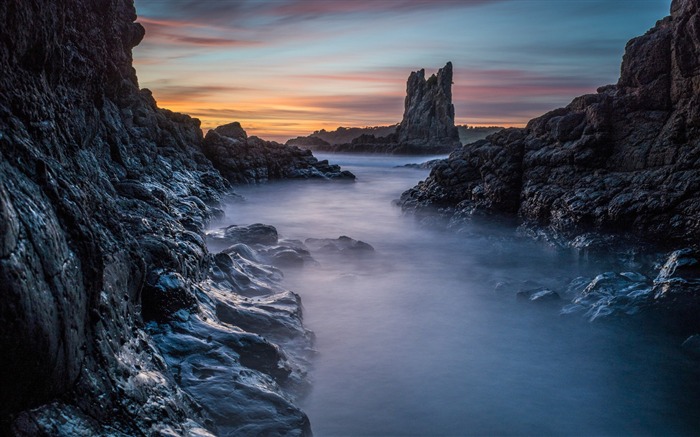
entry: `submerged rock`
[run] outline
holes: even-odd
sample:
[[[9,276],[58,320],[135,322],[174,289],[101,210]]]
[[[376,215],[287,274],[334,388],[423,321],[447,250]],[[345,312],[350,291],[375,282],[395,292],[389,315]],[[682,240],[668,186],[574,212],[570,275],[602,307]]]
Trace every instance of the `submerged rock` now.
[[[562,310],[562,314],[570,314],[582,311],[590,321],[615,314],[621,314],[632,315],[649,305],[652,297],[652,283],[644,276],[637,273],[623,273],[607,272],[599,275],[585,285],[582,291],[573,299],[572,304],[565,306]],[[579,289],[585,282],[577,278],[569,286],[573,289]]]
[[[515,296],[519,299],[537,303],[550,302],[555,302],[561,300],[560,295],[555,291],[549,289],[543,288],[538,288],[540,289],[535,289],[519,291]]]
[[[313,251],[332,254],[340,254],[358,256],[374,252],[374,248],[370,245],[364,242],[345,236],[341,236],[336,239],[324,239],[310,238],[305,240],[305,244]]]

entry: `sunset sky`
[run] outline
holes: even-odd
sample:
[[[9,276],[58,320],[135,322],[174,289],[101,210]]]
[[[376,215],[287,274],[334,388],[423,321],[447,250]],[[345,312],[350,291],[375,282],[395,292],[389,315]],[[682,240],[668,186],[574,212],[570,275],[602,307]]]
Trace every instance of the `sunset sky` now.
[[[543,112],[564,105],[577,95],[594,92],[598,86],[616,82],[625,41],[646,31],[669,12],[670,0],[417,0],[349,0],[345,1],[297,0],[135,0],[140,21],[146,29],[146,38],[134,51],[135,65],[141,86],[152,90],[160,106],[201,118],[203,130],[236,120],[252,135],[279,141],[325,128],[395,124],[401,120],[406,80],[410,72],[424,67],[428,76],[451,60],[455,70],[453,93],[457,124],[519,126]]]

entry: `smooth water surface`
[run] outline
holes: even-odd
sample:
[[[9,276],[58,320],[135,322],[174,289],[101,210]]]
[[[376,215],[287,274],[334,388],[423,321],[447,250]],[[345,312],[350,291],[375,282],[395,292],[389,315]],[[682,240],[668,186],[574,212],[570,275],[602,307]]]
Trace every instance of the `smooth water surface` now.
[[[415,160],[410,158],[331,155],[327,158],[354,172],[358,178],[354,183],[297,181],[236,188],[247,200],[230,205],[224,224],[268,223],[276,226],[282,237],[291,239],[352,237],[373,245],[376,252],[361,259],[313,254],[319,264],[285,270],[285,286],[303,296],[305,325],[315,332],[318,354],[310,374],[313,389],[302,405],[310,418],[315,436],[359,436],[574,435],[595,436],[700,434],[700,376],[697,363],[681,351],[678,338],[643,320],[588,322],[580,316],[559,316],[559,310],[566,300],[554,304],[519,302],[514,295],[521,289],[545,286],[562,292],[571,278],[596,275],[605,270],[533,241],[515,238],[512,230],[475,228],[461,235],[422,228],[390,202],[427,175],[429,171],[395,167]]]

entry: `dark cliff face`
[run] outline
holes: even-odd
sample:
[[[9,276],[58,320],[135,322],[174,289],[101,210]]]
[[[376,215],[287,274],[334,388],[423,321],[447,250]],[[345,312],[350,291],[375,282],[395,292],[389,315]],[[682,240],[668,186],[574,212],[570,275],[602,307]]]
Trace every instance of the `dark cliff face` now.
[[[618,84],[600,88],[597,93],[576,98],[567,107],[555,110],[533,120],[523,129],[508,129],[457,150],[444,162],[435,168],[428,179],[402,195],[402,206],[408,210],[420,210],[427,207],[441,207],[458,217],[497,213],[519,216],[525,223],[549,227],[560,233],[570,235],[592,229],[633,232],[646,238],[669,241],[697,242],[700,232],[700,110],[700,81],[700,41],[696,30],[700,28],[700,14],[696,1],[677,0],[672,3],[672,15],[660,21],[646,34],[627,43]]]
[[[130,1],[71,1],[62,2],[12,1],[0,4],[0,63],[2,67],[0,109],[0,287],[3,297],[0,307],[2,360],[0,410],[6,422],[8,415],[80,392],[77,404],[90,417],[110,423],[124,419],[118,411],[122,403],[116,398],[119,368],[116,356],[125,345],[137,338],[134,333],[141,321],[137,307],[142,283],[149,269],[168,266],[190,277],[197,276],[205,262],[206,248],[193,245],[164,259],[156,253],[161,246],[177,247],[179,236],[199,229],[210,214],[203,202],[214,202],[224,183],[196,146],[201,139],[198,120],[158,109],[148,92],[140,92],[131,62],[131,50],[145,35]],[[171,410],[172,420],[194,414],[183,400]],[[145,417],[123,426],[148,429]],[[161,390],[183,397],[172,381]],[[95,401],[100,393],[107,395],[102,402]]]
[[[203,284],[231,300],[232,290],[223,293],[210,276],[217,271],[204,243],[203,227],[217,210],[219,195],[229,186],[203,153],[199,120],[158,108],[149,91],[139,91],[130,51],[145,36],[130,0],[70,0],[55,2],[36,0],[13,0],[0,3],[0,177],[0,351],[0,434],[33,435],[98,435],[209,434],[202,426],[215,427],[200,407],[182,390],[168,367],[168,350],[160,354],[141,317],[159,321],[170,320],[180,310],[202,313],[198,337],[191,331],[196,315],[178,330],[185,344],[209,344],[211,349],[230,350],[232,366],[244,361],[259,370],[245,370],[260,380],[275,378],[281,351],[258,336],[217,323],[217,316],[201,304]],[[235,416],[235,426],[245,425],[245,417],[259,417],[260,433],[308,429],[307,418],[284,398],[265,395],[252,384],[238,383],[238,407],[255,398],[255,408]],[[203,404],[223,403],[182,370],[180,377]],[[235,304],[208,296],[205,300],[218,308],[235,308]],[[290,317],[304,336],[300,316]],[[158,344],[167,345],[169,336],[158,334]],[[298,302],[292,300],[290,314],[298,313]],[[173,359],[182,360],[182,351],[175,349]],[[265,382],[268,393],[274,382]]]
[[[398,135],[398,142],[427,148],[436,147],[456,147],[460,146],[458,131],[454,124],[455,115],[451,92],[453,77],[452,63],[448,62],[443,68],[438,70],[437,74],[426,80],[424,70],[412,72],[408,78],[403,119],[397,131]]]

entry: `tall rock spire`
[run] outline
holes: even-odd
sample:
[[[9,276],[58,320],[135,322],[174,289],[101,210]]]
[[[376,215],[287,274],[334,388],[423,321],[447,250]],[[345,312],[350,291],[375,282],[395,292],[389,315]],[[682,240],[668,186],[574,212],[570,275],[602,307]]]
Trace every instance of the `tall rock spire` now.
[[[456,147],[460,145],[458,131],[454,124],[455,114],[451,91],[453,74],[452,63],[448,62],[443,68],[426,80],[424,69],[411,73],[407,82],[407,92],[403,119],[397,131],[399,143],[420,147]]]

